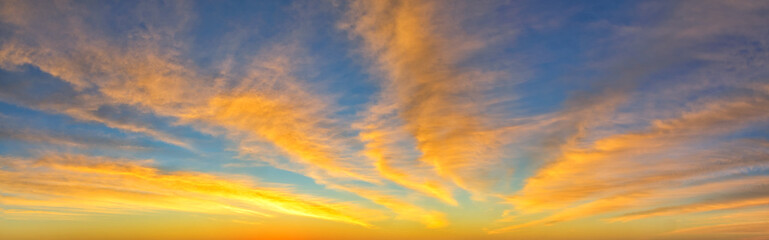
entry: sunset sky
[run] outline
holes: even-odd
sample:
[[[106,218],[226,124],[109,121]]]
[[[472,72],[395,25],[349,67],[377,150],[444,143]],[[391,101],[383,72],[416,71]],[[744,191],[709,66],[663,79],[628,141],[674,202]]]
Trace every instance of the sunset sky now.
[[[312,0],[304,1],[86,1],[0,0],[0,239],[602,239],[769,239],[769,0],[597,1]]]

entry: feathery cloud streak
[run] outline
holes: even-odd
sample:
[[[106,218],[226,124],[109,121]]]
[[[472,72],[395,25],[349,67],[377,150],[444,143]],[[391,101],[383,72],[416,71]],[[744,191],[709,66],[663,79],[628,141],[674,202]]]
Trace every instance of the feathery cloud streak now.
[[[135,161],[78,155],[60,155],[52,154],[36,159],[25,159],[3,158],[2,183],[2,205],[29,209],[46,209],[55,214],[116,213],[139,211],[165,210],[210,213],[215,214],[242,214],[269,217],[263,210],[287,214],[298,215],[343,222],[366,226],[371,226],[360,218],[377,212],[365,213],[364,209],[348,204],[330,202],[326,200],[296,195],[282,189],[259,188],[253,187],[253,183],[243,180],[230,180],[209,174],[190,172],[164,172],[146,165],[146,161]],[[40,212],[30,210],[25,212],[38,215]],[[24,209],[19,209],[16,213],[25,213]],[[361,214],[355,217],[349,213]],[[17,179],[29,179],[22,182]]]
[[[5,1],[0,4],[0,194],[0,237],[44,237],[23,230],[57,221],[61,223],[91,222],[104,215],[113,221],[141,218],[162,220],[162,216],[209,216],[222,229],[255,219],[268,230],[303,226],[308,231],[290,236],[327,235],[334,238],[461,238],[606,239],[629,238],[632,231],[640,238],[762,239],[767,198],[769,99],[769,30],[765,29],[769,6],[763,1],[597,2],[349,1],[297,2],[47,2]]]

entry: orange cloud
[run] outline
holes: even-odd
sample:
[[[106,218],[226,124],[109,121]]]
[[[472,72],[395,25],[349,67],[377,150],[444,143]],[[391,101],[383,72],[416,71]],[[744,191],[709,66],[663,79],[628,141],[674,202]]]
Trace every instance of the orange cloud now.
[[[260,145],[273,145],[277,155],[287,156],[300,167],[282,167],[288,170],[301,172],[321,181],[325,178],[348,178],[371,182],[380,181],[369,173],[373,166],[352,166],[356,156],[349,148],[348,140],[340,134],[342,127],[332,119],[333,107],[326,98],[310,92],[304,82],[292,76],[292,46],[265,47],[263,54],[253,57],[253,64],[245,66],[248,70],[242,75],[223,70],[218,78],[201,76],[189,63],[181,60],[180,51],[186,43],[176,41],[175,35],[182,31],[191,17],[185,4],[171,4],[168,10],[179,18],[165,19],[165,15],[149,10],[145,17],[164,19],[143,29],[137,29],[134,37],[114,39],[82,19],[86,17],[76,14],[52,14],[61,11],[67,11],[72,9],[43,8],[37,9],[24,2],[8,2],[3,15],[7,21],[21,28],[16,34],[35,40],[35,45],[15,39],[0,49],[0,65],[7,69],[29,64],[72,85],[76,97],[60,102],[25,102],[21,103],[46,111],[65,114],[81,121],[98,122],[112,128],[144,134],[160,141],[194,150],[190,142],[159,130],[151,124],[140,121],[126,121],[133,118],[140,119],[142,114],[151,114],[176,120],[178,124],[189,124],[203,131],[224,128],[226,134],[238,142],[240,149],[252,149],[260,147],[246,145],[258,141]],[[135,115],[114,117],[99,115],[100,109],[124,106],[135,110]],[[56,15],[60,21],[50,21],[45,16]],[[44,30],[50,28],[51,32],[38,32],[37,25]],[[49,38],[60,33],[63,38]],[[79,34],[71,35],[65,31],[73,31]],[[283,163],[271,162],[281,168]]]
[[[219,94],[209,99],[207,104],[186,110],[179,116],[182,121],[194,121],[203,122],[212,126],[223,126],[235,135],[249,133],[251,137],[267,141],[301,164],[306,170],[301,172],[322,180],[322,175],[311,173],[317,169],[325,170],[331,177],[355,179],[370,182],[378,181],[376,177],[365,176],[365,166],[355,166],[351,164],[353,160],[344,138],[337,135],[340,130],[326,112],[332,107],[322,103],[320,97],[315,97],[302,88],[288,71],[286,63],[275,63],[265,60],[257,65],[268,64],[269,68],[253,71],[250,78],[243,81],[240,86],[230,92]],[[241,143],[241,148],[248,149],[253,147],[247,144],[249,137]],[[279,167],[279,163],[272,163]]]
[[[494,181],[486,177],[490,172],[489,167],[497,163],[502,132],[496,127],[491,114],[484,112],[484,106],[490,102],[482,93],[493,86],[494,74],[482,75],[477,70],[469,71],[462,70],[457,64],[468,51],[482,44],[459,32],[451,32],[455,39],[445,37],[451,35],[434,22],[453,20],[441,18],[436,14],[440,2],[424,2],[406,1],[384,2],[357,1],[352,3],[346,28],[363,40],[365,53],[375,61],[377,73],[381,73],[383,90],[378,103],[373,105],[366,122],[362,123],[361,137],[367,142],[367,155],[378,162],[380,172],[388,178],[405,186],[452,204],[448,187],[440,187],[437,180],[407,177],[402,173],[416,169],[422,164],[428,164],[440,177],[448,179],[463,188],[476,194],[488,187]],[[395,147],[396,143],[377,137],[383,134],[390,136],[404,131],[419,153],[418,162],[398,158],[408,152]],[[395,160],[400,165],[411,162],[409,169],[393,169]],[[394,115],[396,118],[382,118],[377,115]],[[390,126],[403,129],[390,130]],[[418,171],[407,175],[417,175]]]
[[[712,155],[703,157],[715,159],[711,161],[694,161],[704,156],[695,155],[689,158],[679,157],[675,159],[666,158],[663,154],[691,147],[695,139],[727,133],[767,118],[769,100],[764,98],[737,98],[717,100],[704,104],[695,111],[685,112],[676,118],[654,121],[648,129],[635,133],[611,135],[594,141],[592,147],[567,149],[554,163],[539,170],[535,176],[527,180],[526,184],[517,194],[510,197],[509,201],[522,213],[532,213],[557,210],[554,214],[540,220],[491,231],[497,233],[523,227],[557,222],[605,213],[657,205],[661,202],[673,202],[681,199],[677,198],[661,200],[659,196],[680,196],[671,191],[660,190],[674,189],[686,180],[694,180],[705,175],[737,168],[759,166],[762,162],[754,160],[766,157],[765,151],[743,152],[736,156],[728,156],[723,161]],[[686,210],[675,208],[657,214],[681,214],[722,207],[727,209],[733,205],[723,206],[719,204]],[[759,199],[740,199],[733,207],[766,204]],[[719,191],[710,189],[695,192],[702,195]],[[653,216],[650,214],[637,214],[637,218]],[[658,201],[642,201],[655,197]]]
[[[10,167],[0,170],[0,185],[5,196],[0,197],[0,202],[7,207],[14,207],[40,209],[64,214],[73,213],[99,213],[142,212],[156,210],[165,210],[214,214],[242,214],[262,217],[269,216],[265,211],[323,219],[365,226],[371,226],[365,219],[369,216],[375,216],[380,213],[345,203],[335,203],[325,199],[294,194],[282,189],[254,187],[252,182],[245,179],[228,179],[208,174],[192,172],[165,172],[139,162],[101,157],[93,157],[81,155],[49,155],[36,160],[3,158],[2,164]]]
[[[359,187],[345,186],[334,186],[338,189],[354,193],[358,195],[390,209],[397,214],[397,219],[420,222],[429,228],[440,228],[448,225],[448,221],[443,213],[437,211],[427,210],[399,199],[395,197],[380,193],[376,191]]]

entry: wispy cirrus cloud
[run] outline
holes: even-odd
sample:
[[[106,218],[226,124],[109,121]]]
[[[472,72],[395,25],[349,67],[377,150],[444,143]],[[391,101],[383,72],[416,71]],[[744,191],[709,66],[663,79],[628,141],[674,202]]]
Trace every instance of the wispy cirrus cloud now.
[[[505,128],[493,118],[499,114],[485,110],[492,102],[499,101],[501,97],[482,94],[495,86],[496,73],[479,69],[464,69],[459,63],[475,49],[480,48],[484,42],[449,26],[446,22],[459,22],[439,13],[446,6],[440,2],[412,2],[408,1],[382,2],[355,1],[350,4],[349,18],[345,24],[346,29],[362,40],[364,55],[371,58],[374,71],[382,80],[381,85],[382,91],[360,124],[361,137],[366,143],[366,155],[374,160],[382,175],[402,185],[440,199],[449,204],[457,205],[451,194],[452,185],[446,182],[455,184],[466,190],[477,193],[491,184],[490,178],[482,177],[491,172],[488,166],[492,166],[499,160],[500,148]]]
[[[508,199],[521,214],[548,212],[547,217],[489,231],[499,233],[526,227],[551,224],[594,216],[618,215],[629,214],[625,220],[645,218],[654,216],[675,215],[765,205],[760,193],[747,194],[757,190],[766,179],[753,179],[747,192],[731,192],[726,188],[714,188],[695,192],[686,186],[700,180],[728,176],[732,178],[751,178],[741,172],[766,169],[764,145],[750,141],[731,143],[726,138],[746,129],[756,128],[767,120],[766,109],[767,95],[760,78],[766,74],[760,66],[765,57],[760,49],[746,52],[741,44],[723,45],[707,49],[718,39],[730,36],[765,42],[766,37],[744,27],[760,22],[757,14],[766,7],[746,8],[741,3],[727,4],[720,2],[708,2],[689,9],[690,2],[685,2],[669,13],[668,18],[660,21],[670,25],[644,26],[637,32],[659,41],[643,44],[650,49],[668,49],[663,52],[642,53],[639,62],[660,58],[659,62],[627,68],[618,73],[618,77],[632,77],[598,85],[605,91],[571,101],[573,110],[555,114],[555,130],[549,137],[555,139],[557,154],[531,177],[527,179],[523,188]],[[678,77],[682,87],[655,93],[641,92],[641,87],[653,81],[650,76],[669,67],[699,61],[703,66]],[[710,15],[696,11],[715,11],[717,5],[725,9],[716,16],[734,16],[731,21],[713,25],[704,24],[711,20],[699,18]],[[691,201],[695,203],[669,208],[665,207],[643,214],[645,208]],[[693,200],[716,194],[732,200],[712,202]],[[757,62],[744,62],[736,54],[754,55]],[[714,75],[714,70],[739,69],[729,74]],[[722,88],[717,94],[702,96],[701,92]],[[703,61],[702,56],[714,54],[723,56]],[[654,107],[643,111],[638,111],[644,102]],[[667,104],[655,102],[656,97],[665,100]],[[711,151],[707,148],[716,148],[725,153]],[[691,193],[681,195],[675,192]],[[736,146],[746,144],[745,148]]]
[[[9,92],[7,97],[22,105],[69,116],[82,121],[97,122],[112,128],[145,134],[158,140],[191,149],[192,145],[158,130],[152,123],[140,120],[143,115],[163,117],[175,124],[189,126],[202,132],[225,136],[236,142],[236,149],[243,156],[268,162],[275,167],[300,173],[329,186],[341,185],[335,181],[352,180],[377,183],[382,180],[372,172],[373,165],[360,164],[357,153],[351,149],[354,139],[344,136],[344,127],[333,115],[337,108],[332,104],[333,100],[309,91],[311,85],[294,75],[298,49],[293,45],[277,44],[263,48],[252,57],[242,57],[252,64],[222,64],[216,76],[205,75],[188,62],[181,61],[181,52],[188,46],[175,40],[184,38],[185,25],[192,17],[187,15],[188,6],[169,6],[183,17],[164,19],[158,27],[144,24],[147,19],[134,19],[138,26],[128,26],[136,36],[131,38],[116,40],[102,29],[95,28],[76,15],[63,15],[61,22],[49,22],[47,18],[31,16],[32,6],[19,2],[8,5],[19,10],[8,14],[9,21],[24,30],[14,33],[40,41],[36,47],[17,41],[4,46],[3,64],[9,71],[25,65],[31,65],[73,86],[65,86],[72,98],[59,101],[25,99],[16,92]],[[374,202],[413,212],[428,212],[395,197],[379,194]],[[53,42],[29,25],[42,25],[67,26],[48,34],[62,34],[66,38]],[[149,18],[164,18],[141,4],[135,10],[141,12],[146,10]],[[53,7],[41,10],[55,13],[71,11],[73,9]],[[64,29],[79,31],[82,36],[68,36]],[[81,44],[83,36],[93,40],[93,44]],[[71,61],[73,53],[77,61]],[[440,224],[426,223],[432,226]]]
[[[251,70],[244,75],[222,76],[215,81],[206,81],[207,78],[179,59],[179,51],[185,47],[174,39],[182,37],[185,23],[189,19],[184,6],[170,6],[182,17],[158,26],[139,25],[134,31],[135,36],[126,40],[114,41],[103,32],[95,30],[80,17],[63,15],[61,22],[51,22],[46,18],[31,16],[36,11],[65,12],[73,9],[52,7],[44,9],[36,9],[22,2],[8,3],[9,7],[19,9],[5,16],[24,30],[15,34],[35,39],[38,45],[34,46],[18,42],[4,44],[3,63],[7,66],[33,65],[44,71],[73,85],[72,98],[64,101],[18,101],[43,110],[66,114],[76,119],[102,123],[109,127],[145,134],[162,141],[192,149],[185,141],[158,130],[151,123],[129,120],[148,113],[168,117],[183,122],[204,122],[213,127],[228,127],[234,132],[252,132],[254,137],[263,139],[298,161],[307,163],[306,167],[323,169],[338,177],[352,177],[363,179],[363,175],[351,171],[340,164],[341,154],[332,151],[342,151],[343,146],[334,144],[332,122],[325,111],[330,108],[319,98],[314,98],[291,73],[289,56],[267,50],[267,56],[254,57]],[[64,25],[56,32],[44,34],[60,34],[67,37],[54,42],[31,26]],[[122,108],[136,109],[134,113],[112,116],[108,110]],[[148,11],[148,18],[163,18],[147,6],[139,5],[136,11]],[[70,36],[63,32],[67,31],[80,31],[82,35]],[[94,40],[88,44],[83,44],[82,36]],[[157,22],[147,19],[136,19],[140,22]],[[15,93],[10,98],[18,98]]]
[[[648,229],[647,237],[693,236],[694,231],[712,231],[714,239],[744,230],[761,239],[762,209],[769,205],[766,189],[769,149],[766,139],[769,110],[769,37],[766,25],[769,6],[763,1],[597,2],[488,2],[426,1],[369,1],[212,3],[200,2],[130,2],[112,3],[0,1],[0,141],[10,144],[0,146],[0,205],[4,219],[79,219],[95,214],[126,214],[162,211],[263,218],[281,214],[350,223],[362,231],[403,226],[399,222],[417,222],[435,233],[494,238],[527,238],[567,236],[536,233],[555,224],[591,229],[604,224],[646,228],[647,219],[678,219],[680,229]],[[747,220],[724,225],[725,221],[746,212]],[[172,167],[180,171],[164,171],[152,163]],[[250,175],[266,181],[259,184],[241,175]],[[185,150],[185,156],[158,154]],[[153,158],[144,163],[132,158]],[[170,151],[144,151],[145,147]]]
[[[15,213],[41,214],[30,209],[45,209],[52,214],[73,215],[108,213],[159,211],[171,211],[194,212],[213,214],[243,214],[268,218],[271,214],[264,211],[338,221],[365,226],[371,226],[364,219],[378,214],[377,210],[369,210],[346,203],[335,203],[321,198],[293,194],[287,189],[256,187],[254,182],[246,179],[229,179],[214,175],[196,172],[166,172],[150,166],[147,161],[137,161],[80,155],[50,154],[36,159],[19,159],[3,157],[0,175],[3,195],[0,202],[7,207],[18,207]],[[30,179],[22,183],[13,179]]]

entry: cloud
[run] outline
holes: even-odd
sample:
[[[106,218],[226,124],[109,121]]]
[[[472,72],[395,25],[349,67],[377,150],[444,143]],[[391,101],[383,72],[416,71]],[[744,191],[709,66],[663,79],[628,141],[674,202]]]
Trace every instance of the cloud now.
[[[3,218],[10,219],[17,219],[21,220],[28,219],[37,219],[35,218],[45,219],[49,220],[50,219],[62,220],[71,219],[78,216],[83,216],[83,214],[62,212],[47,211],[27,210],[10,209],[6,210],[0,209],[0,214],[2,212]]]
[[[549,210],[571,208],[566,210],[560,210],[552,216],[525,226],[588,216],[611,211],[618,211],[640,206],[637,201],[645,198],[649,191],[660,188],[667,189],[678,185],[689,179],[694,179],[733,169],[739,169],[766,166],[761,160],[767,155],[761,144],[752,144],[747,148],[757,147],[758,151],[753,153],[736,149],[728,152],[733,153],[722,161],[714,155],[704,155],[717,160],[711,161],[702,161],[702,156],[696,155],[689,157],[675,153],[672,157],[664,157],[672,151],[697,151],[695,139],[708,139],[712,136],[731,132],[767,118],[765,108],[767,100],[762,98],[745,100],[738,98],[732,100],[718,101],[707,104],[697,111],[682,113],[679,118],[655,121],[647,130],[637,133],[612,135],[595,141],[590,148],[568,150],[554,163],[543,168],[533,177],[527,180],[526,185],[515,195],[508,199],[519,210],[525,213],[533,213]],[[656,194],[676,196],[671,191]],[[582,201],[589,201],[585,204],[573,205]],[[568,215],[574,217],[562,217]]]
[[[186,43],[177,39],[183,38],[186,22],[191,18],[187,12],[188,6],[167,6],[182,17],[176,22],[172,17],[159,22],[140,18],[131,20],[138,25],[127,26],[132,36],[125,39],[115,39],[107,30],[92,26],[79,14],[63,15],[61,21],[53,22],[28,11],[38,11],[20,1],[10,6],[20,10],[8,13],[7,20],[20,28],[14,39],[28,38],[38,41],[34,46],[17,41],[4,44],[0,61],[6,70],[15,71],[29,64],[52,76],[51,83],[60,79],[72,86],[62,86],[70,96],[59,100],[23,99],[25,95],[8,91],[8,98],[17,100],[21,105],[55,113],[62,113],[81,121],[98,122],[112,128],[141,133],[161,141],[194,150],[194,146],[162,131],[159,126],[144,119],[157,119],[191,127],[201,132],[225,136],[234,141],[242,157],[263,160],[278,168],[296,172],[312,178],[321,184],[338,185],[337,181],[351,180],[378,183],[381,179],[372,171],[373,165],[361,164],[359,156],[352,148],[357,140],[346,137],[344,127],[333,115],[338,108],[331,103],[333,99],[309,91],[312,86],[294,74],[299,52],[295,44],[275,44],[264,47],[255,55],[241,58],[251,62],[239,65],[225,64],[217,76],[208,76],[188,62],[181,60]],[[417,207],[393,198],[379,201],[406,211],[422,211]],[[139,5],[133,11],[145,12],[149,18],[163,18],[152,7]],[[68,7],[58,8],[40,9],[56,14],[73,10]],[[56,32],[40,33],[30,25],[39,25]],[[62,33],[61,41],[50,41],[48,34]],[[81,36],[72,36],[60,32],[66,29],[80,32]],[[283,209],[288,213],[300,215],[308,214],[301,210]],[[39,91],[38,85],[23,86],[30,92]],[[147,25],[145,21],[165,23],[156,26]],[[83,45],[81,38],[87,38],[91,43]]]
[[[420,222],[428,228],[440,228],[445,227],[449,224],[444,213],[432,210],[428,210],[402,200],[398,197],[359,187],[349,186],[332,186],[335,188],[354,193],[362,197],[370,200],[378,204],[389,208],[397,214],[397,219],[403,220]]]
[[[746,239],[766,239],[769,234],[767,230],[769,227],[769,222],[762,221],[764,222],[741,223],[725,224],[712,225],[680,229],[672,232],[669,234],[685,234],[687,233],[715,235],[724,235],[728,236],[741,235],[755,235],[758,237],[752,238],[743,238]]]
[[[209,125],[226,127],[234,135],[249,133],[250,138],[256,138],[268,142],[301,164],[307,170],[302,172],[322,180],[320,173],[311,174],[319,169],[324,170],[330,177],[349,178],[371,182],[379,181],[374,177],[365,176],[365,169],[351,164],[354,160],[345,137],[341,135],[342,131],[340,126],[328,112],[335,107],[323,102],[323,98],[307,91],[291,73],[291,61],[280,55],[265,55],[255,60],[251,70],[246,78],[238,79],[238,85],[230,91],[223,92],[209,99],[207,104],[184,110],[178,117],[183,121],[202,122]],[[250,149],[252,145],[242,145],[241,148]]]
[[[524,187],[508,199],[522,215],[544,213],[546,217],[490,231],[499,233],[525,227],[550,224],[612,213],[617,214],[662,205],[695,201],[693,205],[658,209],[660,215],[684,216],[690,213],[765,204],[759,199],[754,199],[719,188],[709,189],[687,195],[683,185],[704,183],[699,181],[725,181],[718,177],[745,178],[744,171],[765,169],[765,146],[749,141],[732,141],[742,131],[759,128],[769,118],[767,106],[768,96],[761,81],[768,73],[759,66],[767,58],[761,49],[744,49],[742,44],[719,41],[725,37],[737,37],[765,43],[765,35],[756,34],[745,27],[758,24],[759,14],[766,6],[742,7],[735,4],[709,2],[688,7],[693,2],[685,2],[671,11],[658,23],[672,23],[639,27],[639,39],[655,41],[618,45],[634,51],[645,49],[650,51],[634,54],[630,61],[622,54],[613,59],[617,81],[597,79],[596,93],[569,99],[565,109],[552,115],[553,124],[545,125],[545,147],[535,150],[543,152],[542,167],[526,180]],[[709,204],[695,200],[713,194],[736,197],[732,203]],[[669,84],[653,74],[676,67],[682,74],[672,78],[680,84]],[[715,15],[731,15],[730,21],[709,25],[711,14],[702,14],[722,8],[726,10]],[[698,62],[702,64],[690,69],[680,64]],[[717,54],[722,57],[702,60],[701,56]],[[714,94],[706,94],[715,89],[722,89]],[[653,216],[638,213],[639,218]],[[745,62],[746,56],[756,60]]]
[[[593,17],[604,18],[605,11],[576,7],[552,17],[540,14],[537,3],[427,1],[357,1],[290,5],[289,23],[258,29],[249,22],[236,19],[221,26],[237,31],[196,29],[208,24],[190,3],[128,2],[115,5],[55,2],[4,1],[0,5],[0,100],[19,108],[47,116],[54,114],[144,136],[193,151],[211,149],[206,143],[224,141],[226,146],[215,154],[254,161],[234,164],[226,157],[217,165],[236,172],[243,166],[259,166],[258,171],[274,171],[266,165],[307,176],[327,190],[385,207],[389,213],[294,193],[286,188],[268,188],[249,180],[190,171],[166,172],[148,162],[70,154],[50,154],[37,159],[4,157],[0,165],[3,217],[72,219],[98,214],[120,214],[153,211],[173,211],[267,217],[277,214],[297,215],[367,226],[384,215],[434,228],[450,226],[447,215],[477,210],[484,217],[499,205],[481,198],[499,196],[511,207],[489,232],[497,233],[588,218],[631,224],[633,220],[666,216],[686,218],[695,214],[728,213],[766,206],[765,178],[769,145],[764,139],[769,107],[766,2],[689,1],[627,4],[620,21],[592,23]],[[27,142],[45,152],[50,145],[74,147],[84,151],[122,147],[120,151],[135,150],[131,141],[38,129],[21,122],[0,124],[2,140]],[[552,37],[581,48],[567,51],[553,50],[559,59],[536,66],[517,54],[556,43],[537,44]],[[346,48],[352,44],[350,57],[315,56]],[[350,39],[316,39],[341,32],[349,33]],[[334,86],[323,86],[326,75],[334,75]],[[333,74],[313,72],[317,66],[327,67]],[[349,69],[363,65],[370,75]],[[427,206],[434,201],[431,197],[449,206]],[[355,92],[351,99],[332,95]],[[221,43],[208,49],[195,49],[210,43]],[[522,76],[544,81],[529,84]],[[561,97],[536,93],[570,95],[561,102]],[[291,174],[288,181],[306,181]],[[355,86],[336,86],[355,80]],[[533,91],[544,86],[554,91]]]
[[[679,215],[690,213],[705,212],[719,210],[729,210],[759,206],[764,206],[769,204],[769,193],[762,184],[769,180],[765,177],[755,177],[732,181],[727,181],[688,188],[678,189],[694,196],[699,191],[706,190],[706,192],[699,194],[707,194],[715,192],[720,192],[719,196],[709,196],[705,199],[686,204],[674,206],[659,207],[647,210],[627,213],[610,219],[612,221],[630,221],[638,219],[658,216]]]
[[[411,1],[377,2],[355,1],[350,4],[347,20],[342,27],[362,40],[363,54],[372,60],[373,70],[381,79],[382,92],[361,123],[361,136],[366,142],[366,154],[375,161],[384,176],[402,185],[440,199],[449,204],[456,204],[451,198],[450,187],[443,184],[441,179],[446,179],[473,193],[480,193],[494,183],[493,178],[487,176],[494,173],[489,167],[498,163],[502,138],[504,130],[494,118],[498,113],[485,110],[490,103],[501,99],[497,96],[483,94],[493,88],[499,74],[481,69],[465,69],[461,67],[462,60],[473,51],[483,46],[483,41],[449,26],[460,21],[446,16],[441,2],[415,2]],[[398,147],[405,142],[414,144],[415,151],[408,148]],[[434,171],[439,178],[421,174],[427,171]],[[427,165],[433,169],[427,169],[419,165]]]
[[[547,225],[594,216],[600,216],[619,213],[633,209],[640,209],[683,201],[692,202],[683,205],[657,208],[643,211],[627,213],[606,219],[610,222],[627,221],[650,217],[671,215],[676,216],[684,216],[690,213],[698,213],[719,210],[737,210],[744,208],[766,205],[766,194],[762,186],[768,179],[764,176],[757,176],[718,181],[688,186],[679,184],[673,185],[669,180],[655,184],[646,182],[654,187],[638,188],[632,185],[613,193],[607,191],[603,196],[586,201],[576,202],[567,207],[562,208],[544,218],[504,227],[490,230],[489,233],[496,234],[511,231],[517,229],[541,225]]]
[[[0,176],[3,195],[0,200],[5,207],[23,208],[12,211],[28,211],[24,208],[40,209],[63,214],[110,213],[160,211],[175,211],[214,214],[242,214],[263,217],[272,215],[262,211],[310,217],[354,224],[364,226],[371,226],[364,219],[368,216],[376,216],[377,212],[346,203],[337,203],[324,199],[294,194],[284,189],[256,187],[252,181],[245,179],[232,179],[196,172],[166,172],[150,166],[146,162],[81,155],[50,154],[36,160],[2,157]]]
[[[187,88],[195,85],[185,86],[183,79],[190,79],[181,64],[172,60],[174,48],[165,48],[160,42],[169,41],[174,32],[175,24],[162,25],[162,21],[154,22],[160,26],[149,25],[145,31],[137,30],[132,32],[130,37],[118,39],[106,36],[100,26],[89,25],[85,18],[94,13],[74,14],[79,9],[88,9],[88,6],[71,6],[64,2],[46,6],[39,6],[21,1],[4,2],[2,17],[5,23],[13,24],[12,37],[3,42],[0,52],[0,66],[7,71],[22,71],[39,70],[49,75],[29,77],[23,81],[13,80],[8,82],[16,91],[3,93],[4,97],[17,104],[44,111],[68,115],[78,120],[102,123],[113,128],[145,134],[165,142],[191,149],[190,145],[185,141],[158,130],[137,116],[122,116],[118,118],[103,114],[102,110],[127,105],[138,107],[149,105],[164,106],[179,104],[182,87]],[[169,6],[168,13],[183,15],[183,7]],[[44,86],[56,87],[57,91],[50,95],[40,94]],[[159,17],[160,13],[148,13],[141,15],[150,18]],[[55,83],[60,79],[67,84]],[[138,16],[137,21],[147,21]],[[179,17],[182,22],[187,18]]]
[[[184,32],[187,23],[192,17],[184,4],[163,6],[179,18],[169,18],[156,11],[156,7],[141,3],[130,11],[142,12],[141,17],[129,17],[136,25],[128,26],[129,38],[115,38],[108,31],[83,20],[94,12],[82,15],[65,13],[82,7],[56,6],[38,9],[23,2],[9,2],[7,7],[17,10],[4,12],[6,21],[17,26],[13,39],[3,44],[0,59],[5,69],[12,71],[22,66],[31,65],[46,73],[71,85],[62,87],[68,97],[61,99],[27,99],[17,91],[7,93],[8,98],[28,107],[66,115],[82,121],[98,122],[112,128],[144,134],[161,141],[193,150],[194,146],[187,140],[176,137],[161,130],[157,121],[188,125],[207,133],[211,129],[222,129],[235,140],[251,143],[259,141],[261,145],[273,145],[278,154],[287,156],[294,162],[298,162],[301,168],[285,167],[290,170],[305,173],[319,179],[327,177],[351,178],[371,182],[379,181],[374,177],[366,176],[366,166],[350,166],[348,162],[354,161],[339,127],[331,117],[334,107],[325,103],[326,99],[308,91],[303,81],[294,76],[292,46],[277,45],[264,48],[261,54],[251,57],[252,64],[222,72],[220,76],[206,76],[193,65],[182,60],[182,52],[186,47]],[[59,22],[35,13],[39,10],[61,18]],[[39,91],[38,85],[24,85],[24,91]],[[62,35],[54,42],[49,35]],[[63,31],[76,31],[78,35],[70,35]],[[23,42],[24,38],[32,39],[34,44]],[[256,147],[241,145],[242,150]],[[53,32],[38,32],[49,28]],[[20,84],[15,80],[8,84]]]

